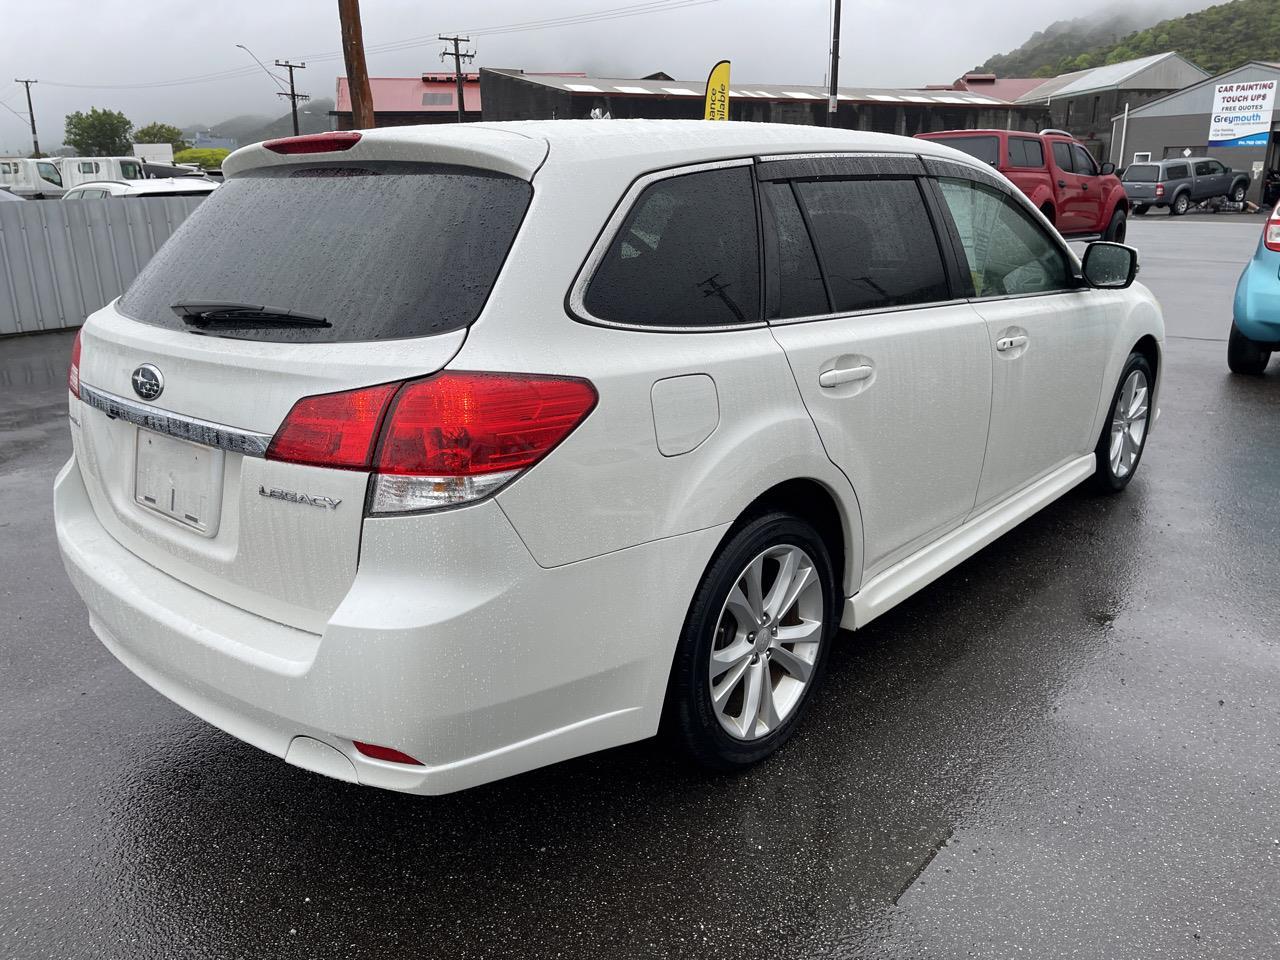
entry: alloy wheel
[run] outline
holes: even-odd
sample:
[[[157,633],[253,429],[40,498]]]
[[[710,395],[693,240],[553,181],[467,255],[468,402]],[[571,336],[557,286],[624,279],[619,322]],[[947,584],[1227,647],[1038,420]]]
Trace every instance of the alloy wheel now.
[[[1127,477],[1135,467],[1145,439],[1149,416],[1149,389],[1147,377],[1142,369],[1133,369],[1125,380],[1116,403],[1111,424],[1111,439],[1109,451],[1109,460],[1112,473],[1118,480]]]
[[[716,717],[725,731],[738,740],[757,740],[778,729],[797,708],[813,676],[824,631],[824,599],[821,580],[810,556],[798,546],[783,544],[769,548],[755,557],[738,576],[726,599],[717,622],[710,655],[709,694]]]

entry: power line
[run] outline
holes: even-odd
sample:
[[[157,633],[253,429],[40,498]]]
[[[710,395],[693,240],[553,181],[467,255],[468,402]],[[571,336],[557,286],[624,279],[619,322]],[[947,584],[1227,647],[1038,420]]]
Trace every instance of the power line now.
[[[723,0],[650,0],[607,9],[538,20],[526,21],[453,32],[472,36],[494,36],[623,19],[723,2]],[[121,83],[74,83],[45,80],[46,85],[60,88],[113,90],[162,88],[244,78],[255,73],[254,68],[242,67],[168,80]],[[368,55],[398,52],[439,42],[439,35],[424,35],[385,43],[369,45],[366,49]],[[302,55],[301,60],[323,62],[341,59],[343,52],[327,51]],[[268,75],[281,86],[283,81],[268,70]]]

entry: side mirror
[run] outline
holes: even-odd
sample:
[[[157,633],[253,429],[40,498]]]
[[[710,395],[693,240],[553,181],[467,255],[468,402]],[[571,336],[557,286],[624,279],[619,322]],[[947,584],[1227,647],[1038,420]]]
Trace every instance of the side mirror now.
[[[1123,244],[1101,241],[1087,245],[1081,269],[1086,282],[1093,287],[1103,289],[1126,289],[1133,283],[1138,271],[1138,252],[1133,248]]]
[[[1116,167],[1114,163],[1108,162],[1104,162],[1100,168],[1100,175],[1113,175],[1116,171]]]

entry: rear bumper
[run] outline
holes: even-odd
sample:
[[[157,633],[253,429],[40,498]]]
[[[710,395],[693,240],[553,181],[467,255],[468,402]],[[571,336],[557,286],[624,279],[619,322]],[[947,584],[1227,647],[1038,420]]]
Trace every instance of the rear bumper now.
[[[108,534],[93,510],[74,459],[61,470],[54,487],[57,533],[67,571],[88,607],[93,631],[123,664],[167,698],[234,736],[304,768],[349,781],[407,792],[433,794],[456,790],[650,735],[657,729],[672,654],[693,589],[725,528],[713,528],[550,569],[538,567],[495,502],[434,515],[366,521],[359,572],[350,591],[320,635],[301,631],[249,613],[189,587],[127,551]],[[354,740],[394,747],[422,761],[421,767],[367,759],[353,748]]]
[[[1258,254],[1247,264],[1239,279],[1235,293],[1233,315],[1235,325],[1245,337],[1258,342],[1271,344],[1280,343],[1280,255],[1267,251]]]

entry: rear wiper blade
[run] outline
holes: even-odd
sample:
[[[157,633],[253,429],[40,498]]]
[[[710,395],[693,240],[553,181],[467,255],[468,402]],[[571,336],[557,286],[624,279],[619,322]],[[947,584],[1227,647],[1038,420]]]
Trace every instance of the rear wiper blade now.
[[[197,328],[226,328],[237,329],[291,327],[308,327],[325,328],[333,326],[325,317],[264,305],[229,302],[181,301],[171,305],[171,309],[188,325]]]

